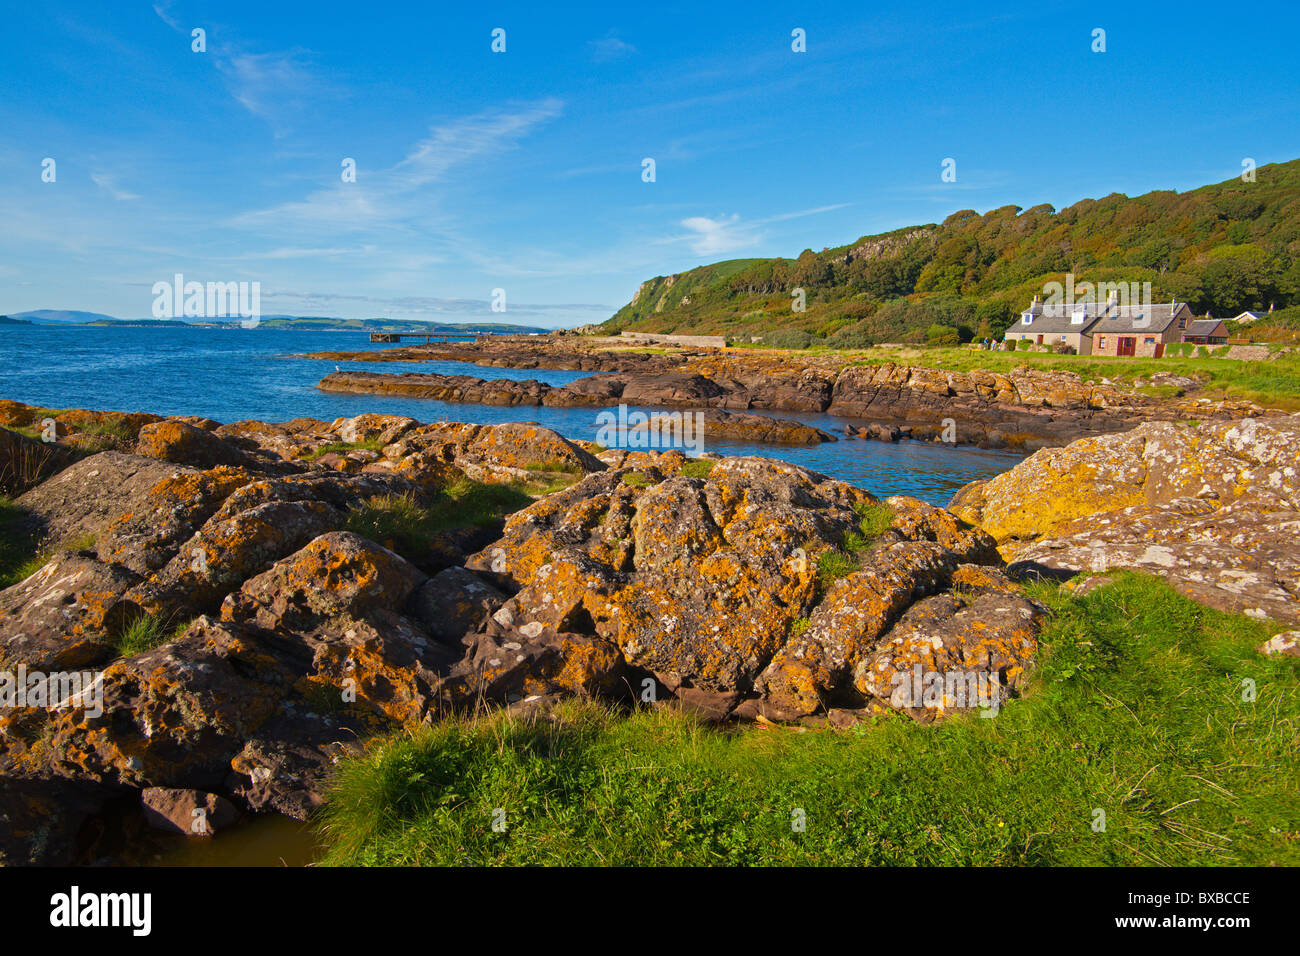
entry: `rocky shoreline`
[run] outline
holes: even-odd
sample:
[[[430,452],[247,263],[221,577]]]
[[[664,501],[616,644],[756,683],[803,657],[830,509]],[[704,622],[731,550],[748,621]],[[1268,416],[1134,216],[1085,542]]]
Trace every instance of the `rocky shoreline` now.
[[[841,358],[740,350],[680,350],[673,353],[598,349],[566,337],[500,337],[466,343],[360,352],[321,352],[301,357],[317,359],[398,362],[461,361],[489,367],[565,369],[597,373],[559,388],[534,380],[485,379],[466,375],[340,371],[327,375],[318,386],[326,391],[402,395],[465,403],[569,407],[623,404],[651,407],[724,410],[736,413],[791,411],[822,413],[855,421],[845,429],[849,437],[901,437],[1031,451],[1089,436],[1122,432],[1146,420],[1225,420],[1262,415],[1264,410],[1249,403],[1202,399],[1158,400],[1110,385],[1084,383],[1075,373],[1039,370],[1024,366],[1006,374],[980,371],[950,372],[896,364],[850,364]]]
[[[1294,622],[1300,529],[1300,416],[1187,426],[1160,423],[1039,452],[1006,474],[961,490],[947,511],[908,497],[884,498],[780,460],[601,448],[534,425],[429,424],[387,415],[266,423],[66,411],[53,414],[59,441],[48,444],[19,433],[50,417],[46,410],[0,401],[0,474],[38,454],[46,464],[10,483],[20,531],[44,557],[40,569],[0,593],[0,672],[91,672],[103,696],[0,709],[0,862],[19,863],[111,862],[111,853],[85,829],[111,804],[139,807],[135,826],[184,827],[199,808],[217,829],[246,814],[273,812],[304,820],[321,802],[334,763],[375,736],[488,705],[530,713],[572,695],[688,708],[709,718],[840,726],[895,711],[925,723],[971,705],[946,698],[921,706],[905,692],[910,674],[961,672],[1014,697],[1034,662],[1045,609],[1022,592],[1019,578],[1136,566],[1159,572],[1200,601]]]

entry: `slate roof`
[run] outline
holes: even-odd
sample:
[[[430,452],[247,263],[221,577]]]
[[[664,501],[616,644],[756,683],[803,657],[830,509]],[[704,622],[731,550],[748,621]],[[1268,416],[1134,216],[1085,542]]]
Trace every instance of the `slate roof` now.
[[[1041,334],[1045,335],[1066,333],[1105,334],[1144,333],[1161,332],[1174,322],[1184,310],[1189,321],[1192,315],[1185,303],[1154,303],[1146,306],[1093,303],[1078,303],[1071,306],[1061,305],[1046,310],[1042,302],[1035,302],[1025,311],[1033,313],[1033,321],[1026,326],[1023,314],[1007,331],[1011,333]],[[1079,311],[1085,311],[1083,323],[1075,323],[1072,316]]]
[[[1090,334],[1123,334],[1127,333],[1142,334],[1159,333],[1169,327],[1178,317],[1180,313],[1186,312],[1186,317],[1190,320],[1192,315],[1185,303],[1170,303],[1166,302],[1147,305],[1113,306],[1108,309],[1106,314],[1089,328]]]
[[[1096,321],[1104,307],[1094,303],[1082,303],[1071,306],[1058,305],[1050,309],[1045,309],[1042,302],[1035,302],[1021,314],[1017,321],[1006,330],[1010,333],[1043,334],[1079,333],[1086,332],[1091,324]],[[1084,311],[1086,316],[1083,322],[1076,324],[1073,320],[1073,314],[1079,311]],[[1034,315],[1032,322],[1028,326],[1024,323],[1024,312],[1030,312]]]
[[[1216,319],[1202,319],[1189,322],[1184,333],[1190,336],[1208,336],[1213,334],[1222,325],[1222,320]]]

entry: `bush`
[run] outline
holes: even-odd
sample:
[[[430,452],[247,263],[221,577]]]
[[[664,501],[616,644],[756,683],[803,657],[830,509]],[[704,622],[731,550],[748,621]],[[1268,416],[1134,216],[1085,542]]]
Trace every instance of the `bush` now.
[[[874,337],[864,329],[842,329],[830,337],[827,343],[830,347],[840,349],[864,349],[873,347],[876,343]]]
[[[960,335],[957,328],[938,324],[933,324],[928,329],[926,334],[927,342],[932,345],[947,346],[952,346],[960,344]]]
[[[809,332],[797,329],[779,329],[765,335],[765,343],[775,348],[788,349],[806,349],[812,344],[813,338]]]

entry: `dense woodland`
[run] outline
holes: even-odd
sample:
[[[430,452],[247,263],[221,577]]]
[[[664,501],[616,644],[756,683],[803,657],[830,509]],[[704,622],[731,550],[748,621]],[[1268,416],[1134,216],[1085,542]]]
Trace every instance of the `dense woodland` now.
[[[940,224],[909,227],[818,252],[806,250],[797,258],[731,260],[644,282],[635,299],[599,328],[607,333],[630,330],[726,335],[740,342],[759,335],[768,345],[860,347],[883,341],[952,343],[1001,334],[1025,305],[1051,281],[1063,282],[1068,272],[1079,282],[1152,282],[1153,299],[1188,301],[1197,313],[1229,318],[1247,309],[1286,309],[1276,317],[1278,327],[1295,326],[1300,310],[1300,160],[1259,167],[1254,183],[1236,179],[1186,192],[1156,191],[1132,199],[1122,194],[1083,200],[1059,211],[1046,204],[1027,209],[1009,205],[980,215],[972,209],[955,212]],[[792,309],[792,289],[806,291],[806,311]]]

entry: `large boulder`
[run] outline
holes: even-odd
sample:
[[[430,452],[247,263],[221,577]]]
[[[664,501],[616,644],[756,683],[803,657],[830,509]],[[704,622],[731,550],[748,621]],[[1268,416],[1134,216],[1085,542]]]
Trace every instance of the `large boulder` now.
[[[1040,451],[1004,475],[964,487],[949,504],[954,513],[992,533],[1015,572],[1067,577],[1075,573],[1130,568],[1157,573],[1188,596],[1224,610],[1294,622],[1300,618],[1300,415],[1190,425],[1151,421],[1123,434],[1081,440],[1063,448]]]
[[[118,452],[103,452],[80,461],[24,494],[16,502],[30,518],[30,528],[41,543],[52,544],[71,539],[93,537],[98,541],[106,535],[110,526],[126,515],[135,513],[140,504],[160,482],[171,480],[179,483],[198,474],[194,469],[135,455]],[[163,516],[155,515],[148,520],[155,520]]]
[[[34,670],[47,671],[74,670],[99,664],[112,657],[111,641],[135,616],[135,607],[123,598],[126,591],[138,581],[138,575],[120,565],[101,562],[88,552],[61,552],[54,555],[39,572],[0,593],[0,662],[11,667],[21,663]]]
[[[615,683],[651,676],[663,692],[721,714],[750,699],[768,716],[800,717],[835,702],[863,707],[873,693],[853,683],[853,673],[889,637],[896,622],[919,597],[949,591],[960,566],[998,562],[992,538],[913,498],[890,498],[891,526],[852,559],[841,550],[858,532],[861,511],[886,506],[865,492],[791,464],[756,458],[721,459],[706,478],[683,477],[681,454],[620,455],[621,465],[544,499],[508,520],[503,538],[474,556],[467,564],[515,593],[479,631],[469,656],[454,673],[457,692],[512,698],[555,692],[594,694]],[[861,567],[825,592],[819,562],[834,557]],[[1011,651],[1020,667],[1033,655],[1032,642]]]

